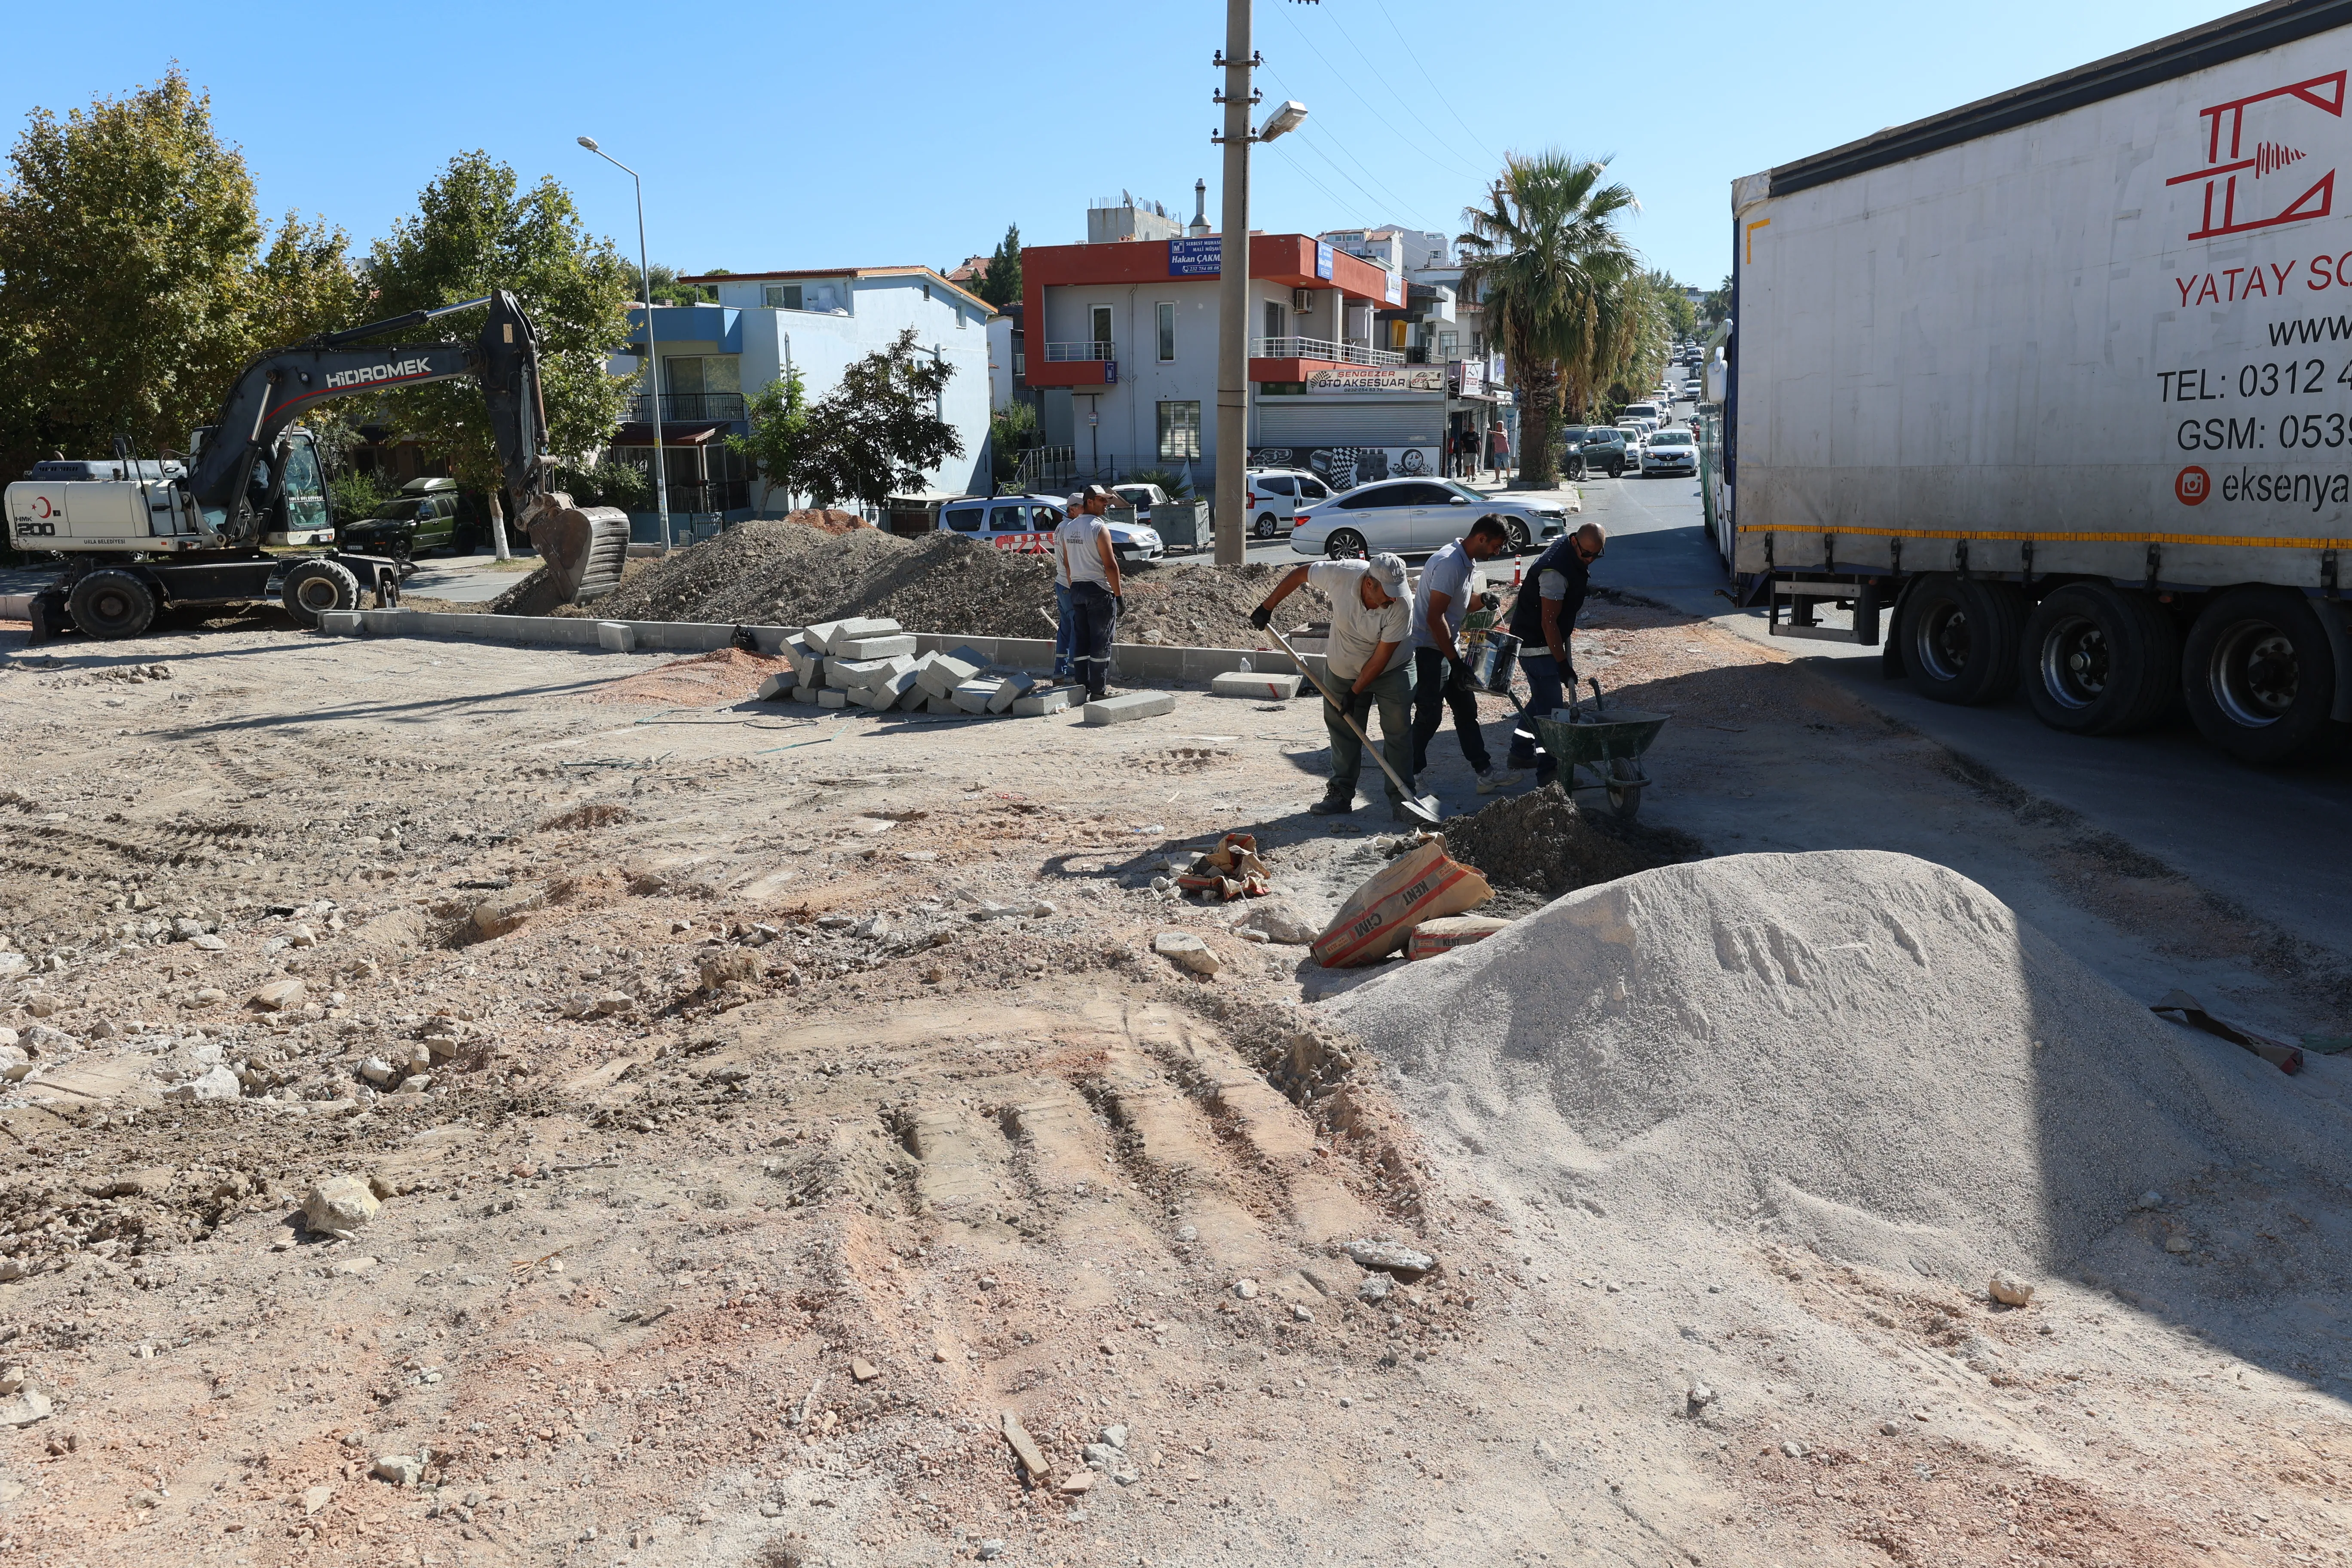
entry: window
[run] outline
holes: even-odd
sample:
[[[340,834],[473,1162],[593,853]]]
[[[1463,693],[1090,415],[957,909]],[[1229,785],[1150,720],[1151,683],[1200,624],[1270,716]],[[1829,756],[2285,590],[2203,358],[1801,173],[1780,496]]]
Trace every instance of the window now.
[[[1459,332],[1453,331],[1440,331],[1437,335],[1440,356],[1446,361],[1453,361],[1458,354]]]
[[[1044,532],[1055,530],[1064,520],[1064,513],[1060,509],[1049,506],[1039,506],[1034,509],[1034,521],[1036,531]]]
[[[1255,488],[1269,494],[1287,497],[1295,494],[1294,479],[1287,476],[1264,476],[1254,481]]]
[[[966,330],[969,326],[965,311],[959,306],[955,308],[956,324],[959,331]]]
[[[956,531],[971,532],[979,531],[982,517],[982,509],[976,507],[948,509],[941,514],[949,528]]]
[[[1299,481],[1299,493],[1302,500],[1315,501],[1329,499],[1331,491],[1319,481],[1310,478],[1302,478]]]
[[[1025,378],[1025,350],[1014,350],[1013,357],[1013,373],[1017,381]]]
[[[1163,402],[1157,404],[1158,455],[1160,461],[1196,460],[1202,457],[1201,432],[1201,404],[1197,401],[1184,402]]]
[[[1106,305],[1090,306],[1091,339],[1099,358],[1111,358],[1112,332],[1112,307]]]
[[[1338,503],[1339,509],[1349,510],[1362,510],[1391,504],[1388,496],[1381,489],[1359,489],[1343,497]]]
[[[1029,531],[1026,507],[1019,504],[1006,505],[1001,504],[991,508],[989,527],[992,532],[1024,532]]]
[[[1157,358],[1161,363],[1172,362],[1176,358],[1175,335],[1176,306],[1171,302],[1161,302],[1157,305]]]
[[[769,285],[764,288],[765,305],[769,308],[798,310],[803,309],[803,289],[801,284]]]
[[[1269,300],[1264,305],[1265,328],[1264,336],[1269,339],[1277,339],[1286,336],[1284,307],[1280,303]]]

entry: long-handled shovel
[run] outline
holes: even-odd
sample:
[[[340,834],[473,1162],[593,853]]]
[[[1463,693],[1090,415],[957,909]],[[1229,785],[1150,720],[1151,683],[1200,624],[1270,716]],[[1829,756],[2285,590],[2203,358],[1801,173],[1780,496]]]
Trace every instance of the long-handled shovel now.
[[[1441,826],[1440,804],[1435,795],[1415,797],[1410,782],[1397,774],[1345,704],[1338,699],[1278,631],[1270,626],[1265,628],[1331,707],[1339,710],[1349,727],[1356,733],[1366,751],[1402,794],[1402,809],[1412,819],[1433,828]]]

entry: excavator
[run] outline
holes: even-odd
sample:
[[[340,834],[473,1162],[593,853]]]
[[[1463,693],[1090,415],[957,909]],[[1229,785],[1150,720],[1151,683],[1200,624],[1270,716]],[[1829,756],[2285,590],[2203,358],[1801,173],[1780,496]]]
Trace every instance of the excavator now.
[[[518,500],[517,522],[572,602],[590,602],[617,586],[627,547],[628,517],[618,509],[575,507],[569,493],[545,488],[549,462],[537,333],[514,295],[505,290],[319,336],[257,357],[229,388],[215,424],[194,430],[185,457],[136,458],[119,439],[113,459],[39,461],[0,499],[15,549],[63,555],[65,575],[32,600],[34,641],[71,629],[100,639],[140,636],[166,606],[226,605],[277,597],[299,623],[316,626],[321,613],[356,608],[364,594],[380,608],[397,605],[402,565],[392,558],[344,552],[293,552],[333,538],[322,474],[312,436],[296,421],[323,401],[470,376],[481,387],[507,491]],[[486,321],[475,341],[362,347],[368,341],[487,305]]]

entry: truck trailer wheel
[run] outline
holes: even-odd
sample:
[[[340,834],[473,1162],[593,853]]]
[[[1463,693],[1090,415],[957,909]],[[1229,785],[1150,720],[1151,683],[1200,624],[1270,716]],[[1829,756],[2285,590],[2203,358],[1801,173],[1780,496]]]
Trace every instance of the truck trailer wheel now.
[[[2089,735],[2120,734],[2146,727],[2162,714],[2177,687],[2180,639],[2171,620],[2145,599],[2098,583],[2065,584],[2047,596],[2027,620],[2019,654],[2020,672],[2029,701],[2043,723],[2061,731]]]
[[[1906,595],[1904,616],[1899,630],[1904,665],[1916,689],[1932,700],[1963,705],[1993,702],[2010,694],[2017,681],[2017,656],[2024,614],[2024,595],[2011,584],[1934,573],[1916,582]]]
[[[157,614],[158,601],[153,588],[136,573],[117,569],[103,569],[85,574],[71,587],[67,608],[73,622],[84,634],[96,638],[125,638],[139,636],[149,628]]]
[[[2186,639],[2182,658],[2182,686],[2192,721],[2208,740],[2242,761],[2261,764],[2286,763],[2312,752],[2330,736],[2329,716],[2339,678],[2327,634],[2306,598],[2291,589],[2241,586],[2220,595],[2200,616]]]
[[[282,583],[281,602],[290,616],[301,625],[316,627],[324,612],[353,609],[357,605],[360,592],[356,577],[348,568],[331,560],[320,559],[304,562],[289,570]]]

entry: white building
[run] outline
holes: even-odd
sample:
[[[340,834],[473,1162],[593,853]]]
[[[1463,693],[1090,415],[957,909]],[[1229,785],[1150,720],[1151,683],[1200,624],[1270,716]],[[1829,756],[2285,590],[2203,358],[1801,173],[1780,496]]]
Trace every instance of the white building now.
[[[919,351],[953,367],[939,412],[960,434],[964,452],[925,477],[929,489],[954,494],[989,491],[991,384],[989,305],[927,267],[884,267],[720,274],[681,279],[716,290],[716,303],[654,310],[655,346],[662,361],[659,415],[674,511],[740,518],[781,514],[788,503],[724,445],[726,436],[746,431],[746,405],[789,369],[800,373],[811,403],[834,390],[849,363],[891,345],[903,329],[915,329]],[[614,444],[615,456],[650,465],[655,397],[650,387],[640,393]],[[614,373],[633,375],[642,367],[642,353],[615,356]],[[642,352],[645,311],[633,308],[631,344]]]

